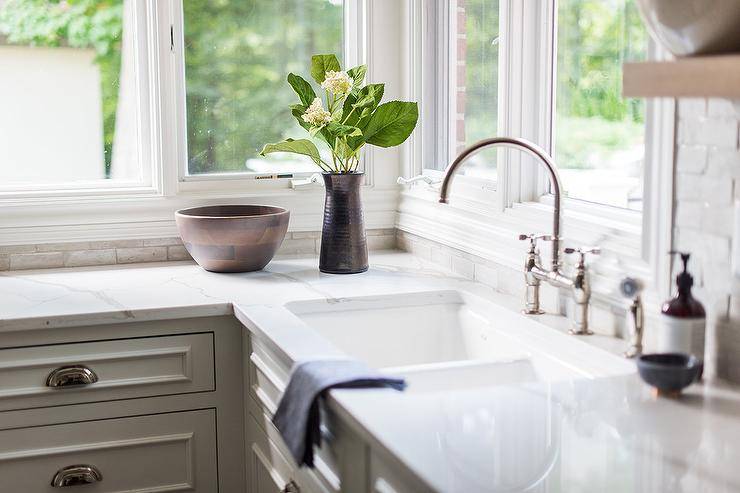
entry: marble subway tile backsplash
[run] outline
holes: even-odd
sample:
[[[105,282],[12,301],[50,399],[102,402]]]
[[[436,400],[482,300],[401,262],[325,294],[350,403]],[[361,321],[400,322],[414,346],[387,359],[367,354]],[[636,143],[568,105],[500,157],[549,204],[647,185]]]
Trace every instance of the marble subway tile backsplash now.
[[[72,267],[82,267],[137,263],[192,260],[179,237],[161,238],[82,242],[50,243],[34,245],[18,245],[0,246],[0,271]],[[307,255],[318,254],[320,246],[320,232],[289,232],[276,255]],[[396,248],[395,229],[376,229],[367,231],[368,246],[369,250],[380,250]]]
[[[731,381],[740,382],[740,287],[740,280],[733,275],[731,262],[734,218],[734,201],[740,199],[740,122],[732,102],[720,99],[679,99],[677,119],[679,132],[676,144],[675,180],[676,186],[674,232],[674,248],[693,253],[689,266],[695,279],[696,296],[702,301],[708,313],[706,358],[710,362],[709,371]]]

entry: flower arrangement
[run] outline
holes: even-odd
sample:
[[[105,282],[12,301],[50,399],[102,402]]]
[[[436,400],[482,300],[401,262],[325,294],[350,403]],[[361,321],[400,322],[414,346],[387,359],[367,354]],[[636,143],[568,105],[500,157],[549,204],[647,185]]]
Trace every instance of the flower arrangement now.
[[[301,126],[312,136],[325,143],[331,151],[331,163],[323,160],[317,147],[311,139],[289,139],[264,146],[261,155],[277,152],[289,152],[308,156],[326,173],[340,174],[355,173],[359,166],[361,150],[367,144],[383,147],[392,147],[402,144],[413,131],[418,120],[418,105],[412,102],[392,101],[380,104],[384,91],[384,83],[363,85],[367,70],[366,64],[342,72],[337,56],[330,54],[321,54],[312,56],[311,75],[324,92],[324,99],[318,96],[309,82],[296,74],[289,73],[286,80],[298,96],[300,102],[290,106],[291,112]]]

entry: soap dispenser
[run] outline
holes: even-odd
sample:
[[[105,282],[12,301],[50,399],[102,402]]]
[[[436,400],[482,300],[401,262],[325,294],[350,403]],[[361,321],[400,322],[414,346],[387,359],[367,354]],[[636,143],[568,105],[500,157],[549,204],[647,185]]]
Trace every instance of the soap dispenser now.
[[[671,255],[679,254],[683,265],[683,271],[676,276],[677,295],[663,304],[661,311],[658,339],[658,347],[660,352],[682,353],[691,354],[702,361],[704,357],[704,349],[706,318],[705,310],[701,303],[692,295],[693,277],[688,273],[687,266],[691,254],[680,252],[670,252]]]

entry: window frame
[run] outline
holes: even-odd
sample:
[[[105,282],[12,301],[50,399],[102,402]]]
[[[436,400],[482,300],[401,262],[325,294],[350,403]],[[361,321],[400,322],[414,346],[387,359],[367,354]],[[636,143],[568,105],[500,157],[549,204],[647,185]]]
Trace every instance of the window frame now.
[[[132,44],[134,48],[133,59],[136,107],[136,129],[139,152],[137,158],[141,171],[139,180],[96,180],[85,182],[72,182],[52,184],[42,184],[15,186],[0,186],[0,204],[7,201],[21,201],[26,199],[30,201],[81,198],[94,198],[150,195],[157,192],[157,177],[160,173],[161,168],[155,154],[155,137],[152,131],[151,107],[153,91],[151,84],[151,74],[157,69],[152,63],[152,33],[148,27],[155,12],[154,4],[145,0],[131,0],[133,11],[131,28]]]
[[[170,153],[177,163],[177,180],[169,185],[178,193],[205,192],[228,189],[285,190],[290,188],[291,178],[267,178],[271,173],[241,172],[213,173],[192,175],[188,174],[186,87],[184,48],[184,21],[183,2],[179,0],[168,0],[172,40],[171,51],[174,55],[168,67],[167,78],[172,82],[168,85],[173,96],[166,110],[177,124],[177,131],[170,144]],[[343,0],[343,44],[342,51],[345,67],[352,67],[366,62],[366,23],[365,0],[359,1]],[[292,172],[293,179],[305,178],[321,171]],[[362,159],[360,167],[369,171],[372,166],[366,152]],[[371,172],[367,172],[364,184],[370,185]]]
[[[646,111],[646,146],[643,211],[634,211],[572,198],[563,198],[565,241],[576,246],[599,240],[606,255],[617,259],[620,267],[616,270],[602,262],[594,263],[595,291],[615,302],[614,277],[629,273],[645,280],[648,287],[647,302],[662,299],[670,290],[670,264],[666,254],[672,243],[673,167],[675,121],[675,101],[669,98],[648,101]],[[403,193],[398,224],[399,228],[485,257],[513,268],[519,268],[521,263],[520,246],[512,239],[520,232],[548,231],[552,201],[546,174],[528,155],[504,148],[497,153],[497,180],[481,183],[464,176],[456,176],[452,207],[440,207],[429,203],[436,195],[433,190],[417,186]],[[499,87],[498,124],[499,134],[525,137],[552,153],[554,124],[557,0],[501,0],[499,18]],[[450,52],[434,48],[426,39],[445,36],[449,40],[453,23],[435,27],[428,20],[451,17],[442,13],[428,11],[442,8],[457,9],[455,0],[447,2],[414,0],[409,8],[408,36],[413,47],[408,90],[426,109],[429,101],[446,101],[444,95],[435,94],[424,79],[439,78],[440,68],[447,66],[439,58]],[[438,152],[430,156],[428,141],[435,118],[422,114],[420,138],[415,139],[406,169],[409,176],[424,174],[441,179],[443,172],[435,168],[439,161],[452,162]],[[420,215],[432,216],[447,234],[432,234]],[[651,43],[650,58],[663,59],[669,55]],[[472,236],[460,230],[480,229],[481,234]],[[449,129],[444,141],[452,142]],[[497,240],[496,251],[490,246]]]
[[[146,14],[140,25],[139,49],[143,60],[139,89],[146,99],[142,103],[140,136],[146,164],[151,168],[151,183],[146,187],[129,188],[79,189],[0,193],[0,208],[3,212],[3,222],[0,226],[0,245],[21,245],[67,241],[88,241],[178,236],[173,214],[178,209],[199,205],[245,202],[271,204],[292,209],[290,231],[320,231],[324,193],[322,187],[293,188],[290,178],[254,180],[252,176],[218,176],[192,181],[180,181],[178,146],[182,136],[177,136],[179,95],[174,89],[184,80],[184,73],[178,71],[177,57],[183,54],[178,48],[177,31],[182,32],[174,14],[179,0],[134,0]],[[345,0],[344,28],[347,33],[343,49],[345,60],[351,64],[368,63],[367,80],[386,82],[386,99],[401,98],[403,91],[402,66],[403,54],[397,47],[403,43],[402,15],[403,9],[401,3],[364,0]],[[367,228],[393,228],[398,192],[396,181],[401,151],[397,149],[376,149],[371,146],[364,153],[365,182],[362,187]],[[387,31],[389,18],[399,20]]]

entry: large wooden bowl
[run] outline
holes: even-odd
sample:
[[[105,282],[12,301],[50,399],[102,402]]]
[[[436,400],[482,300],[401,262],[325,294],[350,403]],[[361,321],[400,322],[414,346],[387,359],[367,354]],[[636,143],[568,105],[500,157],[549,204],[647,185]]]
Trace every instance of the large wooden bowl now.
[[[290,212],[282,207],[255,205],[216,205],[178,210],[175,215],[178,229],[184,244],[193,259],[206,270],[214,272],[246,272],[260,270],[268,264],[280,246],[287,231]]]

